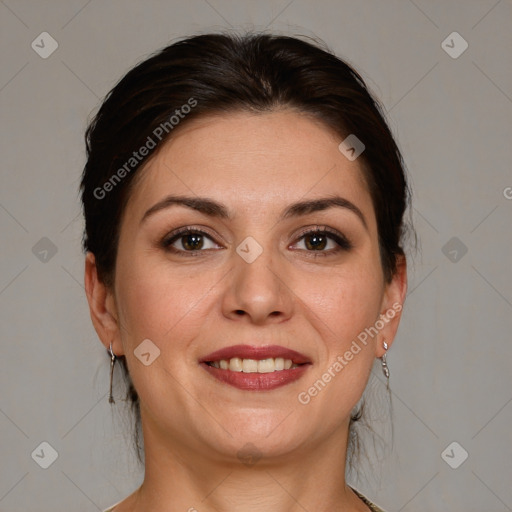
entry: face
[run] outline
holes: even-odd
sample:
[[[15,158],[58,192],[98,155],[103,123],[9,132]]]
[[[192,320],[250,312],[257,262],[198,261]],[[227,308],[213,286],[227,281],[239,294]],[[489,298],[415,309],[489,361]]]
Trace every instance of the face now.
[[[404,298],[404,274],[386,286],[380,260],[375,212],[358,160],[350,161],[337,149],[341,139],[322,125],[301,114],[289,110],[255,115],[242,113],[200,119],[183,126],[146,166],[136,183],[121,222],[114,290],[107,292],[107,309],[116,322],[96,327],[107,347],[111,339],[115,353],[126,356],[130,373],[140,398],[144,430],[162,442],[216,458],[235,458],[245,443],[252,443],[263,455],[281,455],[297,449],[312,449],[333,436],[345,436],[351,411],[363,392],[375,357],[383,355],[382,340],[391,345],[400,317],[397,306]],[[361,335],[385,314],[388,319],[375,335]]]

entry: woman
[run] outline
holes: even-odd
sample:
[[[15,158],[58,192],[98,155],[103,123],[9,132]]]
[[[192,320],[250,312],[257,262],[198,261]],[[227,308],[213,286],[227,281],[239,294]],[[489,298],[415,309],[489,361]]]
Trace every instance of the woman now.
[[[400,153],[376,103],[358,74],[340,59],[312,44],[288,36],[208,34],[187,39],[167,47],[131,70],[110,93],[87,131],[87,159],[81,186],[86,225],[84,238],[86,290],[93,324],[111,359],[111,374],[118,359],[130,379],[129,395],[141,420],[146,470],[142,486],[109,511],[216,511],[381,510],[344,481],[351,425],[375,359],[380,358],[384,375],[389,377],[385,356],[396,334],[407,285],[405,256],[401,246],[404,213],[409,195]]]

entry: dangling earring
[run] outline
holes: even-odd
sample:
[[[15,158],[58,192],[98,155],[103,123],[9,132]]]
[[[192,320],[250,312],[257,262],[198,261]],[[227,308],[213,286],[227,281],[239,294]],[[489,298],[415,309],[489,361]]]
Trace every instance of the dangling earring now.
[[[383,373],[386,378],[387,382],[387,388],[389,391],[389,378],[390,374],[386,358],[387,353],[384,353],[381,357],[381,362]],[[383,346],[386,351],[388,350],[388,346],[386,342],[387,341],[383,341]]]
[[[109,399],[109,403],[115,403],[113,396],[112,390],[113,386],[113,377],[114,367],[116,359],[116,355],[113,353],[112,346],[112,342],[111,340],[110,345],[110,346],[108,350],[109,353],[111,358],[110,367],[110,378]]]

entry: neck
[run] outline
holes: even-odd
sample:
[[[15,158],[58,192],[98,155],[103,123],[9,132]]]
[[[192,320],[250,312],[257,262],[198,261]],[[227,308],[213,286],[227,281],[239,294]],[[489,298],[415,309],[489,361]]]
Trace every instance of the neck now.
[[[131,511],[137,512],[145,510],[201,512],[226,512],[234,510],[245,512],[268,510],[275,512],[303,512],[307,510],[323,511],[332,510],[348,512],[365,511],[369,510],[345,482],[345,468],[348,427],[333,434],[330,439],[310,448],[307,452],[301,450],[278,457],[223,459],[209,454],[207,449],[198,455],[198,449],[192,450],[185,445],[170,441],[168,437],[143,422],[145,449],[145,476],[141,487],[129,498]]]

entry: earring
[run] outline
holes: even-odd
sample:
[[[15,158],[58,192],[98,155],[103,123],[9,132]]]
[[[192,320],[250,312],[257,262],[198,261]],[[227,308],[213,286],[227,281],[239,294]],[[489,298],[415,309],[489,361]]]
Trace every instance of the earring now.
[[[112,342],[111,340],[110,345],[110,346],[108,350],[109,353],[111,358],[110,367],[110,377],[109,398],[109,403],[115,403],[115,401],[113,397],[112,389],[113,385],[113,377],[114,367],[116,359],[116,355],[113,353],[112,346]]]
[[[382,368],[383,373],[386,378],[387,382],[387,387],[389,390],[389,378],[390,374],[386,358],[386,353],[384,353],[381,358],[381,362]],[[383,346],[386,351],[388,350],[388,346],[386,342],[387,341],[383,341]]]

